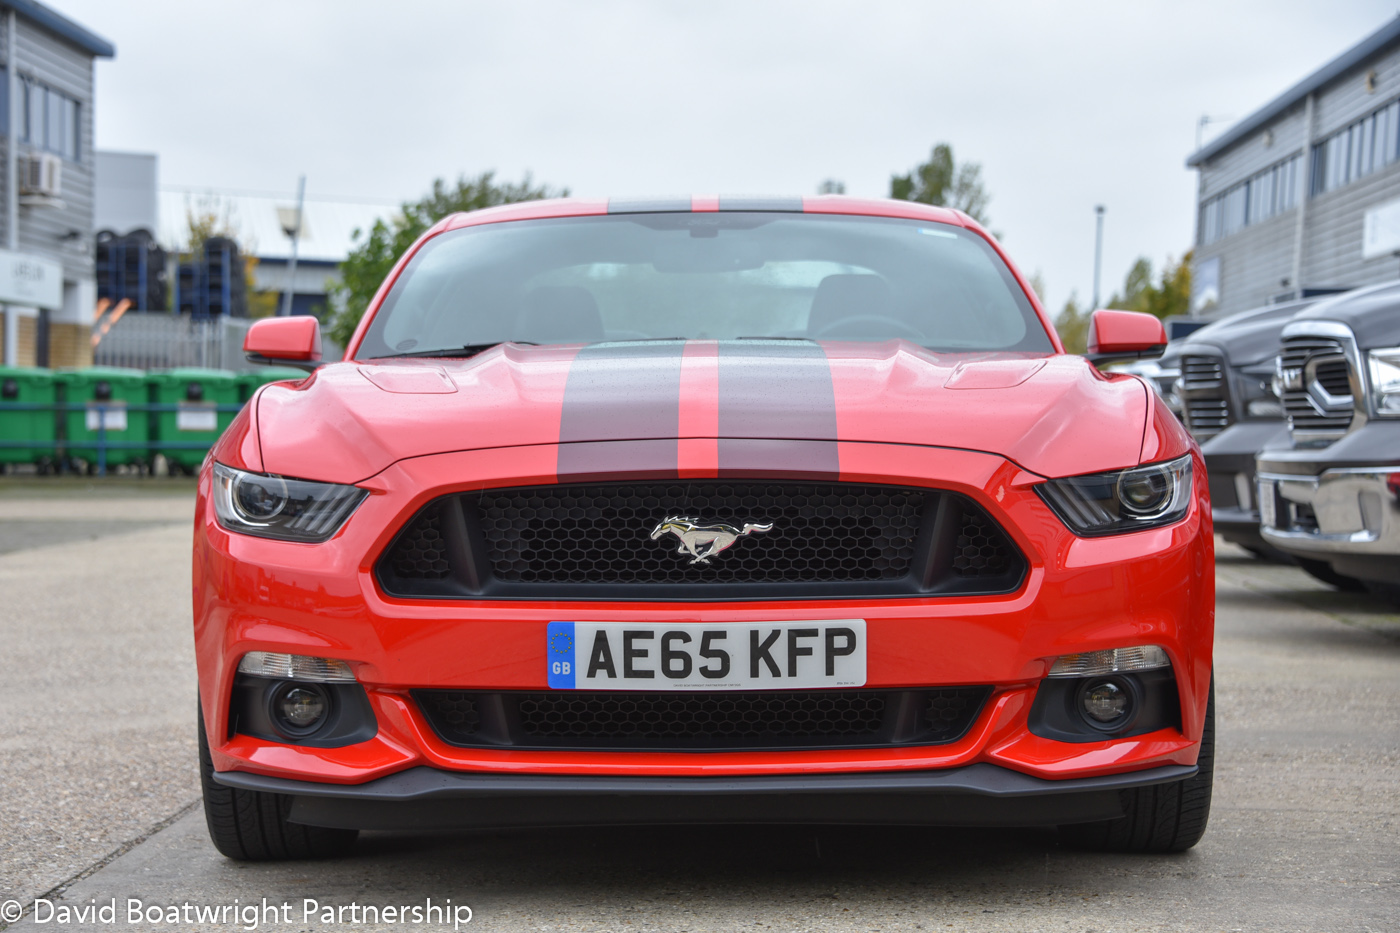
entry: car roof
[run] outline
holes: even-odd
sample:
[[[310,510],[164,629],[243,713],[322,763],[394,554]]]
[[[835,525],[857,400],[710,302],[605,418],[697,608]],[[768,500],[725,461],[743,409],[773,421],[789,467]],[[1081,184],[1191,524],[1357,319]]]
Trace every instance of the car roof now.
[[[668,212],[755,211],[859,215],[924,220],[981,230],[980,226],[964,213],[949,208],[893,199],[870,199],[836,195],[798,196],[693,195],[661,197],[562,198],[521,202],[450,215],[438,223],[432,233],[480,224],[534,219],[611,214]]]

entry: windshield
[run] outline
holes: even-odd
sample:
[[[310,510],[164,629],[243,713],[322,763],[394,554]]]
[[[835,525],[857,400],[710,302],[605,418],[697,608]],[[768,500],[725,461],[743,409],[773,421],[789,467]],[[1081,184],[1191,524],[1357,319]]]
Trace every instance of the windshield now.
[[[842,341],[881,341],[900,338],[937,350],[1054,352],[1048,335],[1008,268],[981,237],[957,227],[925,221],[801,213],[690,212],[593,216],[483,224],[441,234],[425,244],[406,267],[375,316],[355,357],[361,359],[401,355],[447,355],[508,341],[542,344],[685,338],[715,339],[784,338]]]

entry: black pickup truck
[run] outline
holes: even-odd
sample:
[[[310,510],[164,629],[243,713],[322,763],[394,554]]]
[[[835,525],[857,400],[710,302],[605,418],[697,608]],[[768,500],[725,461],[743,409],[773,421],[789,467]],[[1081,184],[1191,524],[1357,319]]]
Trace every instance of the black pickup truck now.
[[[1276,378],[1290,431],[1263,448],[1256,459],[1262,540],[1296,558],[1304,566],[1342,588],[1366,587],[1393,597],[1400,593],[1400,282],[1356,290],[1318,303],[1294,316],[1283,329]]]
[[[1259,555],[1276,556],[1260,535],[1258,510],[1255,500],[1255,455],[1269,443],[1289,440],[1283,406],[1273,387],[1280,335],[1286,323],[1297,313],[1315,302],[1307,300],[1271,305],[1239,313],[1214,322],[1173,344],[1179,376],[1173,388],[1185,425],[1201,445],[1207,467],[1215,528],[1222,537]]]

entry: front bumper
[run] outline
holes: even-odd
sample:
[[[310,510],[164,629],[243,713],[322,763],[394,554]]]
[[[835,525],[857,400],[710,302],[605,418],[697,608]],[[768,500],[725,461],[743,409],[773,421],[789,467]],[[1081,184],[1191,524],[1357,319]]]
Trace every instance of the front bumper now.
[[[1262,449],[1288,441],[1287,423],[1280,421],[1239,421],[1202,444],[1201,451],[1208,473],[1215,530],[1227,540],[1250,547],[1258,548],[1265,545],[1259,530],[1260,518],[1256,496],[1256,456]]]
[[[1371,422],[1326,448],[1266,449],[1257,458],[1262,536],[1269,544],[1300,557],[1328,561],[1339,574],[1391,583],[1400,576],[1400,501],[1390,487],[1390,478],[1400,472],[1400,459],[1395,455],[1400,438],[1400,422]]]
[[[987,825],[1054,825],[1112,819],[1122,816],[1120,790],[1188,779],[1198,772],[1195,766],[1169,765],[1120,775],[1055,781],[1034,778],[990,763],[945,770],[858,774],[678,778],[510,774],[470,774],[419,767],[351,787],[274,778],[239,772],[216,773],[213,778],[224,786],[291,796],[290,822],[321,827],[380,830],[428,830],[581,825],[736,823]]]
[[[1298,556],[1329,561],[1339,574],[1391,583],[1400,577],[1400,504],[1388,485],[1389,478],[1400,472],[1400,462],[1388,465],[1329,469],[1314,477],[1266,471],[1262,461],[1259,478],[1259,496],[1263,515],[1260,534],[1268,544]]]
[[[841,481],[943,487],[973,499],[1005,528],[1031,564],[1020,590],[1000,596],[781,600],[738,602],[545,602],[474,599],[402,599],[385,596],[375,579],[374,564],[397,532],[426,502],[449,492],[555,482],[556,449],[497,449],[406,459],[361,485],[372,493],[339,534],[323,545],[302,545],[228,534],[215,521],[203,478],[195,538],[195,631],[202,700],[215,770],[335,785],[360,785],[420,767],[456,773],[681,777],[903,773],[989,764],[1052,782],[1195,764],[1208,693],[1213,635],[1214,576],[1208,493],[1200,482],[1188,517],[1170,527],[1108,538],[1075,538],[1033,491],[1040,479],[993,455],[948,449],[841,443]],[[778,751],[569,751],[455,747],[438,737],[411,696],[415,688],[546,691],[545,632],[551,620],[723,624],[857,618],[868,623],[867,689],[989,685],[993,692],[962,739],[942,745]],[[1027,718],[1051,658],[1076,652],[1143,644],[1162,644],[1170,658],[1180,700],[1180,726],[1103,741],[1063,742],[1030,733]],[[368,740],[335,748],[309,748],[251,736],[230,727],[230,695],[239,658],[255,650],[334,657],[350,663],[373,711],[378,731]]]

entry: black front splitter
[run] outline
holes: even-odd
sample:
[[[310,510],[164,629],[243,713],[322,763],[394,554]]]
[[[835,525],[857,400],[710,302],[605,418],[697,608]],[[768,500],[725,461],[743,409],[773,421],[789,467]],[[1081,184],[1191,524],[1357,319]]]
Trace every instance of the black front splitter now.
[[[1196,766],[1171,765],[1111,776],[1049,781],[986,763],[959,768],[925,771],[705,777],[506,774],[461,772],[418,767],[358,785],[323,784],[233,772],[215,772],[214,779],[224,786],[291,796],[290,821],[315,826],[372,830],[426,830],[587,825],[718,823],[765,823],[1002,826],[1057,825],[1122,817],[1121,790],[1182,780],[1196,775]]]

